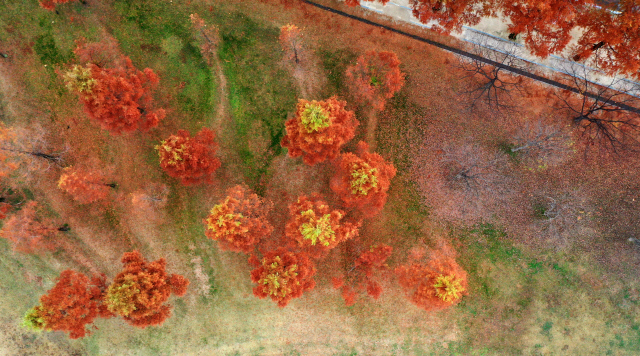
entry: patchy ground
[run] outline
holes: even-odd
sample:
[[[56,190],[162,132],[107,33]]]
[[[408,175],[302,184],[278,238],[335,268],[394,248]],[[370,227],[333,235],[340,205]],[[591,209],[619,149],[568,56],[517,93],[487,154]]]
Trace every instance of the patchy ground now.
[[[99,164],[118,185],[105,205],[76,205],[56,187],[57,168],[4,182],[28,191],[33,198],[46,203],[57,222],[70,224],[72,231],[61,236],[59,252],[36,255],[13,253],[7,241],[0,241],[0,303],[2,336],[0,352],[7,355],[44,354],[112,355],[283,354],[334,355],[501,354],[635,354],[640,349],[637,314],[640,302],[636,272],[639,249],[626,239],[637,234],[638,161],[584,161],[578,143],[556,156],[527,156],[511,152],[525,124],[541,118],[558,125],[572,138],[575,129],[540,99],[547,88],[528,87],[528,94],[518,99],[519,112],[497,113],[482,106],[471,111],[465,89],[478,83],[464,79],[452,64],[456,58],[426,45],[290,1],[203,1],[172,5],[150,0],[135,2],[116,0],[108,3],[68,4],[60,7],[60,16],[37,8],[35,4],[14,3],[1,18],[0,41],[13,60],[0,62],[2,98],[7,123],[39,122],[49,134],[49,141],[56,150],[68,146],[67,164]],[[375,140],[377,151],[399,168],[384,211],[364,224],[360,235],[364,243],[384,242],[395,246],[390,265],[402,264],[413,247],[451,244],[470,277],[470,293],[459,306],[430,314],[410,304],[392,278],[386,279],[380,300],[363,297],[349,309],[329,282],[347,251],[334,250],[318,268],[317,287],[283,309],[253,296],[246,256],[218,250],[216,243],[205,238],[202,220],[230,186],[244,181],[276,204],[271,219],[281,228],[286,218],[286,206],[300,194],[318,191],[330,195],[327,183],[333,171],[328,163],[310,167],[288,157],[279,145],[284,122],[293,111],[298,98],[321,100],[334,94],[349,99],[343,72],[360,54],[369,49],[394,51],[400,58],[408,83],[378,116],[376,126],[366,122],[366,109],[351,106],[361,123],[355,140],[346,146],[351,151],[359,139]],[[99,329],[84,340],[70,341],[61,333],[32,334],[19,327],[20,316],[50,287],[61,270],[72,267],[85,273],[100,271],[112,278],[119,271],[121,253],[139,248],[148,260],[166,257],[169,271],[185,275],[192,283],[186,298],[173,300],[174,314],[163,326],[135,329],[114,318],[96,322]],[[146,134],[111,136],[90,121],[48,66],[64,67],[76,35],[98,36],[104,28],[113,35],[138,67],[152,67],[162,77],[157,99],[170,113],[159,127]],[[183,187],[159,170],[154,144],[181,128],[195,132],[205,125],[217,131],[223,165],[210,186]],[[195,13],[219,27],[222,41],[218,50],[220,67],[207,66],[190,31],[188,14]],[[279,28],[289,22],[302,28],[309,53],[298,68],[282,61],[278,40]],[[484,166],[475,191],[458,178],[462,166]],[[160,189],[159,204],[140,205],[136,197]]]

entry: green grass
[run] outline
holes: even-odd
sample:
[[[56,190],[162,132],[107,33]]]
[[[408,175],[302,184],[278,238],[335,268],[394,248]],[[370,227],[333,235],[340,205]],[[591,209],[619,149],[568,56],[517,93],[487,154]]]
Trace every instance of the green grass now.
[[[346,92],[345,73],[347,67],[354,64],[357,58],[357,54],[347,49],[341,49],[337,50],[330,48],[323,48],[316,52],[320,56],[325,72],[327,75],[327,91],[324,96],[328,97],[334,95],[342,95]]]
[[[212,116],[215,99],[214,90],[216,84],[209,68],[204,61],[197,42],[193,34],[189,17],[190,12],[188,7],[180,5],[171,6],[161,2],[146,0],[137,1],[123,0],[116,0],[113,6],[119,21],[114,24],[113,33],[132,60],[140,68],[149,67],[155,70],[160,77],[160,85],[171,94],[168,102],[158,103],[178,110],[169,114],[165,120],[179,121],[182,128],[194,133],[208,125]],[[182,89],[177,89],[181,84],[185,84]]]
[[[297,91],[289,75],[279,64],[282,53],[278,42],[279,28],[262,25],[241,14],[235,13],[218,20],[222,41],[219,54],[228,83],[230,109],[234,122],[233,142],[230,143],[240,156],[243,164],[242,169],[249,186],[259,191],[258,182],[267,171],[268,166],[273,157],[283,153],[280,141],[284,134],[284,126],[288,113],[295,109]],[[255,152],[250,147],[247,141],[260,138],[268,142],[267,152]]]
[[[632,354],[640,349],[638,327],[633,328],[639,302],[625,302],[624,291],[615,296],[610,290],[620,288],[620,284],[595,289],[580,276],[587,271],[596,275],[598,280],[606,280],[605,274],[587,260],[556,252],[550,252],[533,255],[513,245],[504,232],[492,225],[485,224],[460,233],[456,240],[461,244],[460,263],[469,274],[469,293],[455,310],[457,321],[463,335],[462,339],[450,344],[450,348],[441,354],[492,354],[519,355],[557,353],[566,345],[570,353],[593,354],[604,354],[609,351],[618,354]],[[577,341],[582,337],[596,342]],[[628,293],[628,298],[633,298],[632,293]]]

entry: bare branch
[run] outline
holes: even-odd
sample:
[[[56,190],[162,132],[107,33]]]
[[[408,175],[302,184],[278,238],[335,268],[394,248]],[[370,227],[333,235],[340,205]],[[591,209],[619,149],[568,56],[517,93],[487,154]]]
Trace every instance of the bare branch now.
[[[458,63],[454,65],[467,74],[462,77],[465,79],[472,79],[477,81],[477,86],[463,92],[471,97],[471,109],[483,101],[490,109],[499,110],[511,110],[516,108],[512,94],[515,91],[522,95],[523,91],[522,85],[523,81],[523,77],[516,77],[512,74],[507,72],[503,67],[496,67],[485,63],[477,59],[471,59],[463,57],[458,57]],[[496,51],[488,48],[482,43],[472,44],[470,51],[478,56],[494,61],[506,66],[521,68],[525,66],[524,62],[516,58],[512,49],[505,52]]]
[[[640,113],[620,107],[619,103],[627,107],[638,107],[638,99],[630,94],[631,87],[626,89],[617,84],[623,79],[614,76],[606,86],[598,85],[591,82],[593,72],[578,64],[571,66],[572,84],[579,90],[580,94],[576,95],[566,92],[554,93],[559,100],[558,109],[566,112],[572,122],[578,128],[579,138],[586,144],[585,158],[594,147],[602,154],[614,154],[618,156],[623,152],[627,151],[636,152],[640,150]]]

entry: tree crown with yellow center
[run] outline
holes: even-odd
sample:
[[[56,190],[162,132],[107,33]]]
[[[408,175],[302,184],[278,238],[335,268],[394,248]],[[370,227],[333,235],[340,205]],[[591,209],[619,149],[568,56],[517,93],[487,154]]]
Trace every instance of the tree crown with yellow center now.
[[[361,162],[352,166],[350,183],[351,193],[355,195],[367,195],[371,189],[377,187],[378,181],[376,174],[378,170],[377,168],[373,168],[365,162]]]
[[[317,104],[306,104],[305,108],[300,117],[301,118],[302,126],[306,129],[307,133],[311,133],[319,131],[323,128],[330,126],[330,116],[328,112],[321,106]]]
[[[302,224],[299,229],[300,233],[302,234],[304,239],[310,240],[312,245],[316,245],[318,242],[325,246],[329,246],[331,242],[335,240],[335,233],[332,229],[330,219],[332,214],[326,214],[317,219],[315,212],[311,209],[301,213],[302,216],[308,218],[308,222]]]
[[[276,256],[271,264],[267,259],[263,259],[263,265],[265,272],[262,278],[257,282],[267,286],[267,291],[269,295],[284,298],[292,290],[288,283],[292,280],[294,280],[297,275],[297,270],[298,266],[295,264],[288,266],[283,266],[280,256]],[[295,284],[299,284],[299,282],[295,280]]]
[[[123,283],[113,284],[108,287],[105,302],[105,303],[109,311],[110,311],[123,316],[127,316],[136,309],[135,304],[135,296],[140,293],[137,283],[131,279],[125,277],[125,281]]]
[[[175,145],[175,141],[176,141],[180,138],[172,136],[167,140],[161,141],[160,145],[156,145],[154,148],[158,150],[158,152],[160,159],[164,158],[163,151],[171,157],[167,160],[167,164],[172,166],[183,160],[182,156],[186,151],[187,147],[186,143],[181,144],[178,146]]]
[[[242,221],[245,217],[240,213],[236,213],[230,208],[227,199],[227,201],[216,205],[211,209],[210,214],[206,221],[208,229],[218,232],[221,232],[226,235],[231,234],[243,233],[246,229],[242,227]]]
[[[433,286],[436,290],[436,294],[439,298],[448,303],[452,302],[460,298],[465,290],[463,286],[461,285],[460,280],[451,275],[447,276],[441,275],[437,277]]]
[[[26,328],[34,331],[38,331],[43,330],[46,326],[46,321],[43,316],[44,312],[41,306],[36,306],[29,310],[25,315],[22,322],[22,326]]]
[[[72,91],[76,91],[80,93],[87,94],[91,93],[97,81],[97,80],[91,77],[91,68],[83,67],[78,65],[74,65],[72,69],[64,73],[63,78],[65,82],[68,89]]]

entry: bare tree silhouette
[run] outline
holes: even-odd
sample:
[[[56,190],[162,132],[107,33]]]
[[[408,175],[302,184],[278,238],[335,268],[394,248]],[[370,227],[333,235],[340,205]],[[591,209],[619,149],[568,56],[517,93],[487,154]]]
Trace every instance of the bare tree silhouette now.
[[[630,108],[638,107],[640,100],[630,94],[632,89],[620,86],[622,78],[614,77],[609,80],[607,85],[594,84],[591,79],[594,74],[585,67],[575,63],[571,68],[571,84],[580,90],[580,95],[566,92],[555,92],[555,96],[559,99],[558,109],[566,113],[578,129],[579,137],[586,145],[585,158],[594,148],[603,154],[612,153],[619,156],[622,152],[629,151],[636,152],[640,150],[640,110],[631,110]],[[626,108],[617,105],[622,103]],[[596,95],[586,95],[590,93]]]
[[[470,97],[471,101],[470,108],[473,109],[480,103],[485,103],[490,109],[497,110],[511,110],[516,108],[513,98],[513,92],[517,92],[519,96],[524,93],[523,86],[523,77],[515,76],[502,67],[496,67],[475,59],[458,56],[458,61],[454,66],[462,70],[464,74],[462,79],[471,79],[478,83],[463,92]],[[473,44],[471,46],[469,52],[504,65],[523,69],[525,65],[523,61],[515,57],[513,49],[505,52],[496,51],[486,47],[483,43]]]

